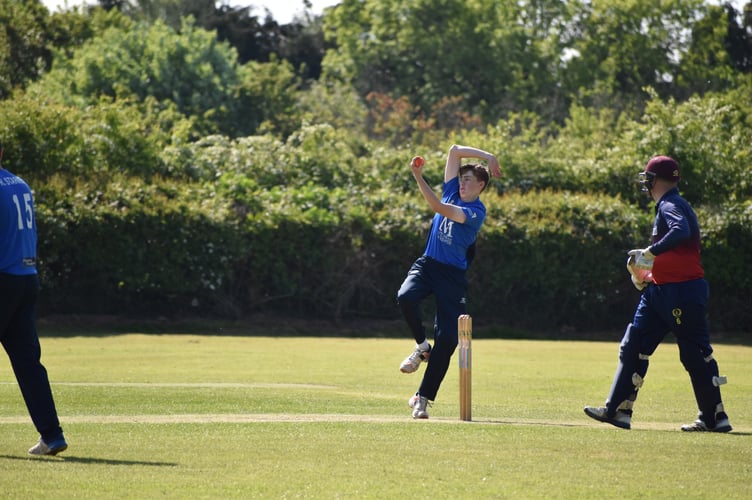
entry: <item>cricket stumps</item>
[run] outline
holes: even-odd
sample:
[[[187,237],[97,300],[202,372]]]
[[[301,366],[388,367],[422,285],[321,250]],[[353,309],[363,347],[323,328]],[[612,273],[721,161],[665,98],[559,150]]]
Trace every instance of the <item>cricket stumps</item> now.
[[[460,380],[460,420],[465,421],[471,421],[472,381],[472,350],[471,346],[472,336],[472,319],[470,315],[465,314],[458,316],[458,340]]]

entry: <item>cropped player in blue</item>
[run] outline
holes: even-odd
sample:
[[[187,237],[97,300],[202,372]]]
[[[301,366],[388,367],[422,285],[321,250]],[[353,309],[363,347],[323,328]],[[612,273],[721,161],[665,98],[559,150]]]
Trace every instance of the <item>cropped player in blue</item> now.
[[[41,350],[35,324],[35,309],[38,292],[38,282],[36,266],[36,251],[37,239],[33,197],[29,186],[20,178],[0,166],[0,340],[9,358],[23,397],[32,420],[40,436],[40,440],[28,452],[33,455],[54,455],[66,449],[67,445],[60,426],[46,370],[40,361]],[[0,143],[0,162],[3,151]]]
[[[689,374],[699,412],[696,422],[680,427],[684,431],[730,432],[732,428],[722,402],[720,387],[727,379],[719,375],[719,369],[710,342],[707,318],[707,306],[709,291],[700,257],[700,231],[696,215],[688,203],[679,194],[677,187],[680,177],[679,166],[671,157],[658,156],[649,160],[643,173],[642,185],[656,203],[651,243],[648,248],[629,251],[628,265],[634,285],[643,292],[632,322],[628,325],[620,346],[619,361],[611,390],[604,407],[584,407],[585,413],[592,418],[625,429],[630,429],[633,406],[648,369],[649,358],[668,333],[673,331],[677,340],[681,362]]]
[[[460,165],[463,158],[473,158],[487,161],[492,174],[498,178],[501,174],[498,161],[494,155],[480,149],[453,144],[446,159],[442,199],[438,198],[422,177],[423,164],[414,157],[411,163],[412,173],[424,198],[435,213],[424,254],[414,262],[398,292],[397,299],[402,312],[416,343],[413,353],[402,362],[400,369],[403,373],[414,373],[424,359],[428,361],[420,387],[408,403],[413,410],[413,418],[428,418],[427,407],[435,398],[449,366],[451,358],[458,344],[457,318],[466,312],[466,271],[473,255],[477,235],[484,221],[486,209],[478,197],[489,183],[489,174],[486,168],[479,164]],[[428,342],[420,311],[421,302],[432,294],[436,297],[436,315],[434,323],[434,347]]]

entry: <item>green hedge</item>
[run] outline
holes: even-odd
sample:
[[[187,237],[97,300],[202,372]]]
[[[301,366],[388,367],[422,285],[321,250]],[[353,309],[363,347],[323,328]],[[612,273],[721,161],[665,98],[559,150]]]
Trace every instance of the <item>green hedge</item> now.
[[[631,314],[637,295],[630,282],[625,267],[626,251],[644,243],[651,223],[646,216],[618,199],[604,195],[585,195],[546,191],[504,196],[487,200],[489,208],[488,221],[480,236],[478,261],[473,267],[471,304],[483,316],[491,314],[504,324],[520,327],[551,330],[596,329],[623,323]]]
[[[262,311],[283,316],[330,318],[399,318],[394,296],[409,267],[423,249],[431,214],[412,196],[381,191],[361,204],[344,190],[328,190],[313,185],[306,192],[277,189],[256,194],[264,211],[225,213],[212,219],[205,214],[221,212],[218,208],[197,210],[164,190],[143,186],[140,196],[145,202],[122,206],[110,200],[104,213],[100,206],[114,194],[102,192],[98,210],[86,209],[87,200],[78,198],[54,207],[41,205],[38,212],[44,312],[183,314],[188,313],[237,317]],[[561,332],[622,328],[630,318],[638,297],[624,267],[627,250],[646,244],[653,216],[613,197],[548,191],[485,196],[489,217],[478,242],[478,256],[470,272],[469,311],[481,321],[507,327]],[[749,204],[711,214],[701,212],[706,250],[705,261],[713,292],[711,312],[715,328],[745,331],[750,323],[745,299],[752,291],[751,277],[733,271],[735,265],[744,266],[752,244]],[[210,198],[206,192],[192,192],[193,197]]]
[[[711,325],[720,330],[743,331],[752,331],[752,310],[749,305],[752,294],[752,275],[750,271],[752,251],[752,201],[748,200],[744,202],[727,204],[711,209],[705,208],[698,211],[703,233],[703,262],[706,272],[706,277],[709,282],[711,295],[710,316]]]

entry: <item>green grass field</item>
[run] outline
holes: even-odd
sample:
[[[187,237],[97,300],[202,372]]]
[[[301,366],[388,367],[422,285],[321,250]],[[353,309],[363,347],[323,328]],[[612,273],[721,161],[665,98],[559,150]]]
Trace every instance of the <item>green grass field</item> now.
[[[56,457],[30,458],[25,451],[37,440],[7,360],[0,368],[0,495],[4,498],[687,498],[749,498],[752,473],[752,347],[741,345],[714,345],[721,370],[730,380],[723,388],[725,404],[735,431],[729,434],[691,434],[679,432],[679,426],[694,419],[696,411],[687,374],[679,363],[676,345],[667,341],[655,354],[636,408],[631,432],[590,420],[581,412],[584,404],[601,404],[606,396],[616,364],[618,337],[612,342],[505,340],[478,339],[473,344],[473,422],[460,422],[456,357],[427,421],[414,421],[406,404],[422,373],[403,375],[397,367],[413,346],[408,339],[217,336],[175,333],[167,335],[122,334],[42,338],[43,360],[49,372],[70,449]]]

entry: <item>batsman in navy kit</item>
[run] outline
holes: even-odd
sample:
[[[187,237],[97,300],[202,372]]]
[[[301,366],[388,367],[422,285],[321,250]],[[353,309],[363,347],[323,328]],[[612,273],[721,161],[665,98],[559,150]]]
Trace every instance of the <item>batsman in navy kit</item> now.
[[[424,253],[411,267],[398,292],[397,301],[416,343],[414,351],[401,363],[400,370],[404,373],[414,373],[422,362],[427,360],[427,367],[417,393],[409,399],[408,404],[413,409],[412,418],[428,418],[427,406],[433,402],[448,369],[451,358],[458,344],[457,318],[466,312],[467,268],[473,256],[476,237],[485,219],[486,210],[478,196],[489,184],[489,171],[478,163],[461,164],[463,158],[486,160],[493,176],[501,176],[498,160],[491,153],[472,147],[453,145],[448,152],[445,168],[442,198],[438,198],[422,176],[423,160],[419,157],[414,157],[410,164],[413,175],[424,198],[435,213]],[[420,303],[431,294],[435,295],[436,305],[433,348],[428,342],[420,311]]]
[[[641,184],[656,203],[651,243],[647,248],[631,250],[628,254],[627,267],[634,285],[642,294],[632,321],[627,327],[620,346],[619,360],[610,393],[604,407],[584,407],[585,413],[592,418],[625,429],[630,429],[634,403],[647,373],[650,357],[669,332],[673,332],[677,341],[681,362],[689,375],[699,412],[696,421],[681,427],[681,431],[730,432],[732,428],[722,402],[720,386],[726,382],[726,378],[719,375],[719,369],[710,343],[707,310],[709,291],[700,257],[701,246],[699,225],[695,213],[685,199],[680,196],[677,186],[680,179],[679,166],[675,160],[666,156],[657,156],[649,160],[641,177]]]
[[[9,358],[20,389],[32,421],[40,435],[40,439],[28,452],[33,455],[54,455],[66,449],[67,445],[60,426],[46,370],[40,361],[41,349],[35,323],[35,308],[39,289],[36,265],[36,252],[37,238],[33,196],[29,186],[19,177],[0,166],[0,340]],[[0,162],[3,151],[0,143]]]

